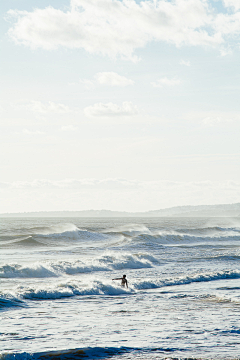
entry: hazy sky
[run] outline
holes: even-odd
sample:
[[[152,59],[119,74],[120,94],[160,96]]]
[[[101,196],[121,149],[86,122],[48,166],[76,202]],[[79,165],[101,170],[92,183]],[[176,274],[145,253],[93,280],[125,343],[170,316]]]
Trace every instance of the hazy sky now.
[[[94,0],[9,0],[0,2],[1,20],[1,90],[0,105],[1,147],[0,212],[101,209],[136,211],[151,210],[177,205],[227,203],[240,202],[240,0],[178,0],[174,1]]]

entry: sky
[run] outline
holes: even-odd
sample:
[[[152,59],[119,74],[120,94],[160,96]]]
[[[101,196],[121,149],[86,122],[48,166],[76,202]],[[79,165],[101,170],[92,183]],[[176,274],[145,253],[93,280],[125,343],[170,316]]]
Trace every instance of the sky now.
[[[240,0],[152,0],[146,1],[130,0],[9,0],[0,2],[1,89],[0,106],[0,213],[13,212],[102,209],[126,211],[147,211],[182,205],[240,203]]]

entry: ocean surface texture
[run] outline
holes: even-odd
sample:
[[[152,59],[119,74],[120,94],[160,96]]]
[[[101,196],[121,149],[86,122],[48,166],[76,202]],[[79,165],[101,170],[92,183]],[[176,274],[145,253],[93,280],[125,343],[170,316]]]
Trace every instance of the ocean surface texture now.
[[[1,310],[0,340],[1,352],[0,359],[107,359],[166,359],[173,358],[232,359],[240,357],[240,218],[155,218],[151,219],[137,218],[97,218],[30,218],[1,219],[0,242],[1,250],[0,269],[1,285],[0,302]],[[111,279],[127,274],[129,289],[121,287],[119,282]]]

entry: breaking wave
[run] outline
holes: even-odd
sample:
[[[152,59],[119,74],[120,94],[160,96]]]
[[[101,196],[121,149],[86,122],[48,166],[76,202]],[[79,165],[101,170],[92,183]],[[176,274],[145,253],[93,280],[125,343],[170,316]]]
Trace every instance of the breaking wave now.
[[[111,236],[107,234],[96,232],[94,232],[79,228],[73,224],[57,224],[57,225],[42,227],[36,227],[28,229],[25,229],[24,234],[19,235],[7,236],[4,237],[4,240],[0,241],[0,246],[23,246],[27,247],[31,246],[47,246],[66,245],[77,242],[96,242],[105,240],[109,240]],[[119,236],[116,238],[119,239]]]
[[[0,267],[0,278],[40,278],[57,276],[55,273],[43,265],[39,264],[34,264],[31,266],[25,266],[17,264],[7,264]]]
[[[18,264],[7,264],[0,267],[0,278],[36,278],[57,277],[65,275],[70,275],[100,271],[107,271],[127,269],[133,269],[150,268],[158,264],[158,260],[149,254],[132,254],[123,253],[118,255],[108,252],[94,259],[90,259],[67,261],[62,261],[41,263],[37,263],[26,266]]]
[[[52,300],[69,297],[78,296],[85,296],[104,295],[113,296],[118,295],[129,294],[133,292],[132,290],[119,286],[116,284],[104,283],[99,280],[95,280],[86,284],[71,283],[61,284],[43,289],[24,289],[20,295],[23,299],[34,300]]]
[[[143,246],[182,246],[186,245],[191,246],[197,246],[200,244],[211,244],[215,245],[219,243],[222,244],[227,241],[231,241],[235,242],[240,240],[240,228],[214,226],[201,228],[167,229],[163,229],[149,228],[142,224],[128,224],[123,226],[119,226],[115,228],[110,228],[100,231],[93,231],[82,229],[71,223],[61,223],[55,225],[29,228],[22,231],[21,235],[7,236],[0,242],[1,246],[35,247],[42,246],[58,246],[79,245],[83,244],[89,246],[93,244],[98,245],[102,242],[103,246],[124,246],[129,244]]]
[[[118,282],[113,282],[108,275],[108,277],[104,276],[104,280],[92,276],[78,280],[67,280],[67,278],[57,282],[46,284],[37,284],[30,286],[21,286],[16,288],[14,296],[1,296],[3,306],[18,306],[22,300],[53,300],[76,296],[105,296],[126,295],[130,295],[142,290],[155,289],[173,286],[180,286],[198,282],[207,282],[225,279],[240,279],[240,271],[232,271],[230,270],[226,271],[197,274],[193,274],[189,276],[185,276],[167,279],[150,279],[135,281],[129,280],[129,288],[120,287]],[[206,295],[199,297],[200,299],[206,298]],[[183,297],[182,293],[181,295],[176,295]]]
[[[76,232],[80,230],[78,227],[71,223],[62,223],[64,224],[60,224],[49,226],[35,227],[30,229],[31,232],[35,234],[42,235],[61,234],[61,233],[70,232]]]
[[[207,282],[226,279],[236,279],[240,278],[240,271],[236,270],[235,271],[231,270],[225,270],[225,271],[205,273],[200,273],[194,274],[190,276],[185,276],[177,278],[171,279],[167,279],[154,281],[150,280],[145,280],[134,283],[133,284],[135,289],[139,290],[146,289],[150,289],[159,288],[167,286],[171,286],[186,285],[191,283],[200,282]]]
[[[212,237],[206,236],[198,236],[186,235],[174,232],[168,233],[170,232],[161,232],[161,234],[141,234],[136,236],[133,240],[134,242],[138,242],[138,244],[149,246],[151,245],[166,246],[193,246],[204,245],[208,246],[209,245],[213,246],[221,244],[225,244],[227,242],[231,241],[235,242],[240,240],[240,234],[225,237],[219,236]]]
[[[149,228],[144,225],[138,224],[129,224],[121,226],[115,228],[111,228],[107,230],[104,231],[105,234],[121,234],[125,236],[135,236],[141,234],[150,234],[152,233]]]

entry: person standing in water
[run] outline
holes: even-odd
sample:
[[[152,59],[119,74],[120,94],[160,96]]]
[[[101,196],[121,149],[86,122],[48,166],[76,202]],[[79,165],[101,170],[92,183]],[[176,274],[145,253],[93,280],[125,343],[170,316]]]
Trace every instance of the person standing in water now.
[[[116,278],[111,280],[121,280],[121,286],[124,287],[126,286],[128,289],[128,283],[126,278],[126,274],[125,276],[124,274],[122,278]]]

